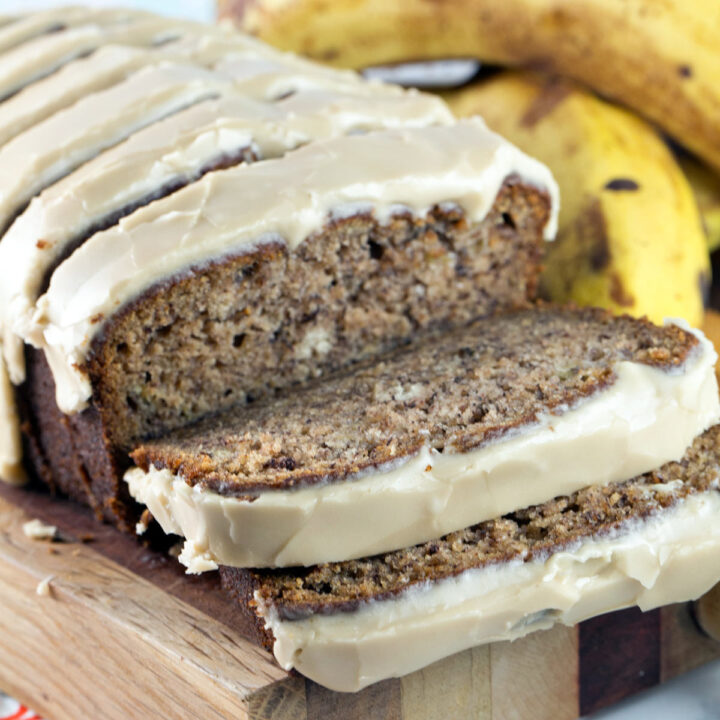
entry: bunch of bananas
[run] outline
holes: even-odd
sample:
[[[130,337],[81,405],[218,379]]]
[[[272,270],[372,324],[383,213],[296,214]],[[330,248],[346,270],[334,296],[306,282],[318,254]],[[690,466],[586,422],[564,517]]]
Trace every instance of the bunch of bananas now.
[[[489,64],[512,68],[445,95],[457,116],[482,114],[489,126],[547,164],[560,182],[562,204],[558,240],[549,247],[541,289],[548,298],[602,306],[658,320],[681,316],[694,325],[702,324],[704,295],[710,278],[709,252],[720,246],[720,4],[715,0],[307,0],[221,0],[221,12],[269,43],[337,66],[359,68],[411,60],[470,57]],[[695,154],[673,153],[665,138]]]

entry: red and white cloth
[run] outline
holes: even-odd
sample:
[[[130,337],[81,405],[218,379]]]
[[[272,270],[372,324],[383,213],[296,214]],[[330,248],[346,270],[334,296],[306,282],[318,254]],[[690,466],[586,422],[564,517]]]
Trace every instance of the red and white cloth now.
[[[3,693],[0,691],[0,720],[43,720],[39,715]]]

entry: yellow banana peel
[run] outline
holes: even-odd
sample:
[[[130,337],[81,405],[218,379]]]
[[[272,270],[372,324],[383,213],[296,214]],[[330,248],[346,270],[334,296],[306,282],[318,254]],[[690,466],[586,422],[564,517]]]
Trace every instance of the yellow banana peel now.
[[[508,71],[462,90],[444,95],[457,116],[482,115],[491,128],[551,167],[561,189],[561,206],[557,241],[548,245],[546,267],[541,279],[541,293],[552,300],[605,307],[662,322],[665,317],[679,317],[698,327],[703,318],[703,293],[709,282],[709,254],[698,209],[690,186],[668,145],[648,123],[567,81],[533,73]]]
[[[530,67],[577,79],[607,97],[634,109],[716,168],[720,167],[720,3],[715,0],[244,0],[220,0],[221,15],[234,18],[245,29],[269,43],[338,66],[356,68],[414,60],[469,56],[493,64]]]

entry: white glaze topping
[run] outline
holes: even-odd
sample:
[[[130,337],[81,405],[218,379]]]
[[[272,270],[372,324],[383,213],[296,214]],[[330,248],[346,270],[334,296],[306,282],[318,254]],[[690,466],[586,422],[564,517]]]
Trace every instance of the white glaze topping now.
[[[51,76],[30,85],[17,94],[0,105],[0,145],[4,145],[8,140],[60,110],[67,107],[82,97],[107,87],[125,78],[128,74],[142,65],[148,63],[148,53],[136,48],[110,45],[99,50],[90,57],[77,60],[67,65]]]
[[[243,68],[237,64],[238,59],[245,57],[262,58],[269,63],[267,70],[272,63],[277,69],[324,79],[331,83],[341,82],[353,85],[360,93],[376,92],[403,93],[408,92],[396,85],[389,84],[376,80],[368,80],[355,71],[331,68],[289,52],[283,52],[249,35],[239,33],[231,26],[220,24],[215,26],[199,25],[203,32],[191,42],[192,51],[200,62],[211,66],[228,75],[246,74]],[[193,32],[192,26],[187,32]],[[180,42],[181,49],[185,43]]]
[[[163,23],[159,18],[138,20],[134,18],[107,25],[88,24],[75,27],[59,32],[39,36],[5,53],[0,64],[0,98],[6,98],[37,80],[48,76],[70,62],[97,49],[101,45],[116,42],[127,44],[149,44],[167,35],[167,23]]]
[[[22,445],[19,419],[14,399],[14,390],[10,382],[4,359],[0,356],[0,479],[11,484],[23,484],[26,480],[26,475],[22,463]]]
[[[558,190],[548,169],[487,129],[478,118],[453,125],[385,131],[312,143],[280,159],[208,174],[202,180],[123,219],[118,225],[91,238],[55,271],[47,293],[40,300],[28,341],[44,349],[56,380],[58,405],[66,414],[82,409],[90,396],[89,380],[78,367],[101,323],[92,320],[98,316],[110,317],[119,307],[159,280],[193,265],[281,237],[292,249],[328,221],[331,214],[371,210],[382,223],[400,206],[421,215],[436,203],[451,202],[461,206],[471,222],[484,219],[505,179],[513,173],[551,194],[552,214],[544,233],[549,238],[555,234]]]
[[[313,680],[335,691],[355,691],[382,679],[404,675],[464,649],[490,642],[515,639],[558,623],[572,625],[587,618],[635,605],[644,610],[700,597],[720,579],[720,492],[711,491],[689,498],[647,522],[635,522],[610,537],[591,539],[541,561],[504,563],[490,568],[466,571],[459,576],[418,587],[389,600],[370,602],[353,612],[317,615],[305,620],[284,621],[256,595],[259,607],[275,637],[274,653],[282,668],[294,668]]]
[[[122,33],[122,44],[106,44],[91,56],[73,61],[48,77],[31,84],[14,96],[0,104],[0,146],[10,139],[80,99],[116,84],[141,67],[155,64],[161,61],[190,61],[209,66],[216,64],[220,49],[230,49],[236,59],[262,57],[255,44],[247,44],[237,41],[231,42],[223,36],[217,37],[213,33],[193,35],[198,29],[186,24],[177,25],[166,18],[156,18],[135,22]],[[159,46],[142,49],[138,47],[165,39],[172,40]],[[51,145],[55,138],[49,135],[38,142]]]
[[[413,96],[397,88],[360,82],[353,74],[338,81],[327,69],[321,68],[310,74],[294,70],[296,63],[257,57],[254,46],[250,46],[221,71],[212,72],[188,65],[165,62],[144,68],[117,85],[83,98],[74,105],[55,114],[10,140],[0,150],[0,227],[12,219],[14,213],[40,191],[84,162],[141,128],[204,97],[226,93],[241,93],[252,98],[274,100],[283,95],[307,89],[333,89],[365,95],[384,93],[397,97]],[[181,56],[185,51],[194,60],[201,62],[208,48],[215,54],[216,46],[235,45],[213,35],[201,39],[193,38],[172,44],[171,52]]]
[[[720,404],[714,366],[717,356],[711,344],[698,332],[702,344],[679,372],[670,372],[637,363],[621,362],[615,367],[616,382],[561,415],[549,415],[512,436],[461,454],[438,453],[425,446],[418,454],[389,468],[378,468],[359,478],[297,490],[264,492],[251,502],[221,495],[198,485],[193,487],[167,470],[129,470],[126,477],[131,495],[150,510],[166,532],[187,538],[180,558],[191,573],[214,569],[221,565],[246,567],[307,565],[358,558],[413,545],[480,522],[587,487],[625,480],[681,458],[695,437],[720,419]]]
[[[86,25],[64,31],[40,36],[21,45],[5,53],[0,64],[0,98],[6,98],[33,81],[45,76],[81,55],[94,49],[103,39],[103,27],[91,25]]]
[[[223,157],[251,147],[264,158],[276,157],[312,140],[387,127],[425,125],[451,122],[452,118],[444,103],[431,95],[379,95],[363,97],[316,90],[296,94],[274,104],[260,103],[232,94],[197,104],[143,130],[89,162],[33,199],[28,208],[13,224],[0,244],[0,267],[13,267],[0,286],[0,338],[4,338],[4,350],[15,385],[24,380],[22,337],[29,328],[43,279],[68,245],[103,219],[179,179],[195,179],[200,169]]]
[[[167,63],[142,69],[117,85],[82,99],[72,106],[52,116],[13,139],[0,149],[0,226],[6,224],[18,210],[42,189],[93,157],[141,128],[199,100],[209,97],[227,85],[214,74],[193,66]]]
[[[417,94],[415,90],[403,89],[398,86],[365,80],[355,73],[348,71],[339,71],[314,64],[296,57],[280,55],[267,57],[259,56],[252,59],[231,53],[215,63],[213,67],[219,74],[233,79],[235,86],[253,97],[270,101],[292,93],[319,87],[330,90],[351,92],[364,96],[383,94],[395,96],[405,96]]]
[[[109,24],[125,22],[136,18],[151,17],[151,15],[142,11],[102,9],[97,10],[79,6],[52,9],[23,16],[8,24],[0,26],[0,53],[5,52],[39,36],[56,31],[60,28],[71,28],[78,25],[91,24]]]

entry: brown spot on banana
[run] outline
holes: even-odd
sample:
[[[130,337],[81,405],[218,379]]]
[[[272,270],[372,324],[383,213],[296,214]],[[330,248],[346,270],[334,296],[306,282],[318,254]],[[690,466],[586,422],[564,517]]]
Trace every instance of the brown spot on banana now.
[[[616,272],[612,272],[609,276],[610,287],[609,292],[611,299],[618,305],[622,307],[631,307],[635,302],[634,298],[624,287],[621,278]]]
[[[611,263],[611,253],[609,239],[607,233],[607,228],[601,204],[598,198],[592,198],[591,202],[578,215],[575,221],[575,234],[581,244],[582,251],[587,258],[588,265],[593,272],[598,273],[603,272]]]
[[[322,61],[330,63],[339,57],[340,53],[339,49],[335,48],[330,48],[321,52],[318,57]]]
[[[704,308],[710,307],[710,294],[712,282],[712,278],[709,272],[703,270],[698,273],[698,284]]]
[[[565,80],[557,77],[551,77],[547,81],[527,109],[520,122],[521,127],[532,128],[566,98],[572,91],[572,84]]]
[[[693,70],[691,66],[687,64],[683,64],[678,67],[678,74],[683,78],[691,78],[693,75]]]
[[[549,244],[546,251],[546,260],[545,267],[540,279],[540,296],[547,300],[565,302],[575,296],[576,288],[590,276],[601,276],[608,271],[612,260],[611,248],[601,203],[598,197],[590,195],[585,200],[583,205],[569,225],[561,229],[555,242]]]
[[[609,181],[605,184],[604,189],[612,191],[637,191],[640,187],[637,182],[629,178],[616,178]]]

